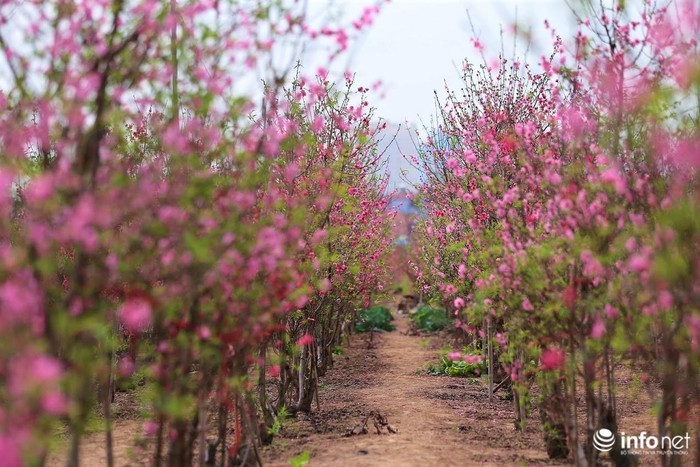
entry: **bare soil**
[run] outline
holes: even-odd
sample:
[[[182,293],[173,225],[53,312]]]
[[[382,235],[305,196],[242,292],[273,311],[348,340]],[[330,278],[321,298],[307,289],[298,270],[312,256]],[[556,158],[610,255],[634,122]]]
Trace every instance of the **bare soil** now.
[[[115,466],[119,467],[136,466],[150,466],[150,457],[145,452],[147,441],[143,429],[143,422],[139,417],[140,405],[133,393],[117,393],[111,408],[114,416],[112,437]],[[79,457],[81,466],[90,467],[107,466],[106,436],[104,432],[95,432],[83,437],[80,444]],[[50,454],[45,464],[49,467],[62,467],[68,464],[69,440],[63,436],[59,438],[59,443]]]
[[[515,429],[512,414],[512,403],[498,397],[490,404],[485,386],[480,379],[442,377],[429,375],[422,371],[430,361],[436,361],[436,349],[427,348],[425,337],[409,335],[408,318],[400,317],[395,321],[397,331],[375,335],[368,350],[368,338],[356,336],[322,382],[320,390],[320,409],[307,416],[301,415],[286,425],[271,446],[264,449],[263,454],[266,465],[288,465],[289,459],[306,451],[311,453],[311,466],[385,466],[554,465],[547,457],[542,436],[534,420],[524,434]],[[346,436],[371,412],[379,412],[398,433],[392,434],[382,428],[382,435],[369,423],[369,434]]]
[[[262,448],[261,455],[265,466],[288,466],[292,458],[306,452],[311,456],[309,466],[495,466],[568,465],[567,461],[552,461],[547,457],[539,420],[530,420],[524,433],[514,428],[512,403],[501,392],[489,403],[485,378],[458,378],[428,375],[425,370],[428,363],[438,360],[437,349],[445,343],[445,337],[417,335],[409,331],[409,319],[400,315],[395,321],[397,331],[354,336],[319,385],[319,402],[310,414],[300,414],[285,422],[271,445]],[[132,394],[117,394],[114,428],[115,466],[150,466],[150,459],[147,455],[149,440],[143,436],[142,422],[138,420],[139,406]],[[650,403],[656,397],[634,383],[631,370],[627,369],[618,373],[620,429],[629,433],[656,432]],[[104,434],[96,433],[84,437],[81,446],[81,466],[89,467],[106,465]],[[48,466],[66,466],[67,448],[61,445],[48,459]],[[659,459],[654,456],[642,456],[640,466],[658,465]],[[692,453],[683,465],[697,465]]]

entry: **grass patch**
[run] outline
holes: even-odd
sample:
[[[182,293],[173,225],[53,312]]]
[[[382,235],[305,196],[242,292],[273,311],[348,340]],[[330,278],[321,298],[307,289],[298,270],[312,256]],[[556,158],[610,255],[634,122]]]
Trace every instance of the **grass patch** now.
[[[427,373],[433,375],[460,377],[470,377],[479,376],[487,371],[487,361],[483,361],[476,363],[471,363],[461,360],[452,360],[443,355],[437,364],[432,363],[428,365]]]
[[[289,460],[291,467],[302,467],[306,465],[310,462],[311,456],[310,451],[305,451],[298,455],[294,457]]]
[[[362,311],[358,316],[355,326],[355,332],[360,333],[368,332],[376,330],[388,331],[392,331],[396,328],[391,323],[393,316],[388,308],[381,306],[373,306]]]
[[[446,311],[442,308],[438,308],[427,306],[423,306],[410,316],[414,326],[421,331],[432,332],[438,331],[443,329],[452,323],[452,320],[446,316]]]
[[[430,337],[426,337],[428,338],[422,339],[419,343],[419,347],[420,345],[421,349],[427,349],[431,344],[432,340]]]

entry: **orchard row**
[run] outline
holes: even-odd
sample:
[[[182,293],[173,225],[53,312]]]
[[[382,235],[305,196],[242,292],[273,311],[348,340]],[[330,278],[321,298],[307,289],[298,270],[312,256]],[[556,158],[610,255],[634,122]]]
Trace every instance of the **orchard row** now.
[[[350,318],[382,288],[383,261],[390,245],[384,197],[385,183],[378,167],[368,89],[355,86],[349,75],[344,83],[332,84],[323,69],[312,78],[279,63],[279,52],[290,51],[294,43],[326,39],[331,58],[346,47],[348,38],[371,23],[379,8],[370,6],[353,25],[312,29],[298,3],[286,8],[277,2],[143,1],[56,2],[5,2],[0,8],[0,23],[13,39],[0,38],[9,84],[0,97],[0,458],[4,466],[41,465],[47,460],[49,444],[63,428],[70,434],[69,465],[79,466],[80,441],[96,412],[104,423],[109,465],[113,465],[111,405],[115,386],[139,373],[145,380],[145,433],[154,440],[148,453],[154,465],[203,465],[207,456],[220,464],[256,462],[258,441],[268,442],[279,411],[310,411],[320,377],[332,363],[333,348],[340,343]],[[256,72],[264,84],[255,100],[240,96],[239,85],[255,88]]]
[[[462,92],[451,92],[440,104],[441,118],[417,158],[427,177],[419,196],[426,210],[415,252],[414,268],[426,291],[444,300],[472,349],[489,355],[491,389],[495,373],[512,382],[515,420],[523,430],[529,412],[538,409],[551,457],[571,457],[577,465],[597,466],[602,454],[593,444],[593,434],[602,427],[619,433],[617,400],[621,389],[618,371],[631,372],[644,387],[657,395],[655,406],[659,437],[693,434],[700,450],[700,221],[700,192],[697,175],[700,164],[700,7],[696,2],[679,0],[660,7],[645,1],[640,12],[629,2],[584,7],[577,35],[570,41],[555,36],[552,56],[542,58],[540,72],[507,57],[481,66],[465,64]],[[623,457],[619,443],[609,455],[619,466],[634,460]],[[662,465],[679,465],[689,458],[662,455]]]

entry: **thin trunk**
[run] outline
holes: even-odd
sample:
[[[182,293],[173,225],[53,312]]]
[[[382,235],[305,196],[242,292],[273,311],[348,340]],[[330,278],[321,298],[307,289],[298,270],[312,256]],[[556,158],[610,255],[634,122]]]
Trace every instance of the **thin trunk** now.
[[[493,397],[494,393],[493,386],[493,369],[494,365],[493,358],[493,337],[492,320],[490,316],[487,320],[488,358],[488,384],[489,402],[493,402]]]
[[[68,467],[79,467],[79,455],[80,439],[80,435],[77,430],[73,430],[71,438],[71,445],[70,454],[68,462]]]
[[[298,373],[298,382],[299,386],[298,391],[298,395],[297,408],[301,408],[304,399],[305,393],[304,375],[306,367],[306,360],[307,346],[303,346],[300,358],[300,363]]]
[[[584,363],[584,383],[586,410],[587,434],[587,442],[585,448],[587,461],[589,465],[596,465],[598,451],[592,446],[592,439],[593,435],[596,430],[596,424],[597,420],[596,413],[597,408],[596,403],[595,390],[594,385],[596,381],[595,370],[595,362],[592,358],[588,357]]]
[[[158,425],[156,437],[156,449],[154,461],[154,467],[160,467],[162,462],[163,448],[164,421],[162,415],[158,415]]]
[[[76,416],[76,417],[71,424],[71,447],[68,462],[68,467],[79,467],[80,452],[79,454],[81,438],[83,434],[87,417],[86,407],[90,406],[91,392],[92,388],[90,383],[91,379],[86,380],[88,381],[82,380],[79,383],[79,391],[77,401],[80,412]]]
[[[228,409],[226,404],[221,404],[219,410],[219,419],[218,442],[221,446],[221,467],[226,467],[228,458],[226,454],[227,450],[227,436],[228,414]]]
[[[268,405],[266,389],[267,382],[266,381],[266,363],[267,343],[262,343],[258,354],[259,362],[259,369],[257,391],[258,401],[263,417],[263,421],[266,428],[270,427],[273,422],[273,416]]]
[[[319,378],[317,361],[315,358],[312,362],[312,369],[313,371],[311,376],[313,385],[312,387],[314,400],[315,399],[317,410],[320,410],[319,396],[318,385],[318,380]]]
[[[114,467],[113,442],[112,418],[111,415],[112,389],[113,369],[111,363],[110,366],[107,386],[104,391],[103,405],[105,428],[105,437],[107,461],[107,467]]]
[[[587,462],[582,447],[579,441],[579,430],[577,416],[577,405],[576,372],[575,369],[571,377],[571,395],[570,399],[571,409],[571,418],[573,426],[570,435],[571,443],[571,447],[574,457],[575,465],[578,467],[587,467]],[[571,355],[574,355],[575,348],[574,347],[573,338],[570,338],[570,351]],[[573,331],[571,335],[573,336]]]
[[[107,382],[104,391],[103,407],[105,420],[105,435],[107,462],[107,467],[114,467],[113,440],[113,432],[111,412],[111,403],[114,402],[114,386],[115,382],[114,378],[115,360],[115,337],[118,330],[118,323],[114,319],[112,329],[112,333],[110,337],[110,348],[108,374]]]
[[[199,400],[199,407],[197,435],[199,450],[199,466],[204,467],[208,447],[206,441],[207,424],[206,395],[201,393]]]

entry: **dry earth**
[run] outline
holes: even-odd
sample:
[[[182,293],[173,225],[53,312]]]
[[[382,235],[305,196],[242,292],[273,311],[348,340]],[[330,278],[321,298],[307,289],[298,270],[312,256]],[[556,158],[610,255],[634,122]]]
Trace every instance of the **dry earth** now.
[[[435,349],[425,348],[423,337],[408,335],[408,319],[400,317],[395,321],[397,331],[374,336],[372,348],[368,350],[366,337],[356,337],[323,381],[320,397],[320,410],[284,429],[272,445],[264,453],[265,460],[272,465],[286,465],[290,458],[307,450],[311,453],[311,466],[417,466],[520,465],[549,464],[539,430],[533,426],[524,433],[516,432],[512,419],[512,407],[510,402],[498,399],[490,404],[484,385],[476,379],[431,376],[419,371],[436,358]],[[356,436],[343,436],[372,411],[379,411],[399,433],[378,435],[370,422],[370,433]]]
[[[431,376],[424,371],[428,363],[437,359],[436,348],[441,345],[441,338],[410,335],[408,318],[399,316],[395,322],[397,331],[382,334],[355,336],[319,385],[319,406],[311,412],[286,421],[271,445],[263,448],[261,454],[265,465],[287,466],[292,458],[306,452],[311,455],[310,466],[495,466],[566,465],[548,460],[538,420],[531,420],[525,433],[515,430],[511,402],[497,397],[489,403],[485,382],[477,378],[458,378]],[[133,402],[124,394],[120,394],[116,406],[120,415],[114,423],[115,463],[118,467],[149,465],[149,459],[140,449],[136,440],[142,436],[142,423],[137,421]],[[634,432],[644,429],[651,433],[655,432],[653,418],[649,411],[651,397],[642,391],[632,390],[629,378],[623,378],[618,402],[622,417],[621,429]],[[81,465],[89,467],[106,465],[103,433],[86,436],[81,446]],[[380,413],[398,433],[391,434],[382,426],[379,435],[370,419],[367,434],[347,436],[350,432],[358,432],[363,420],[372,413]],[[66,451],[63,447],[50,456],[48,465],[65,466]],[[642,460],[642,465],[658,465],[658,458],[648,456]],[[692,454],[687,465],[693,465]]]

